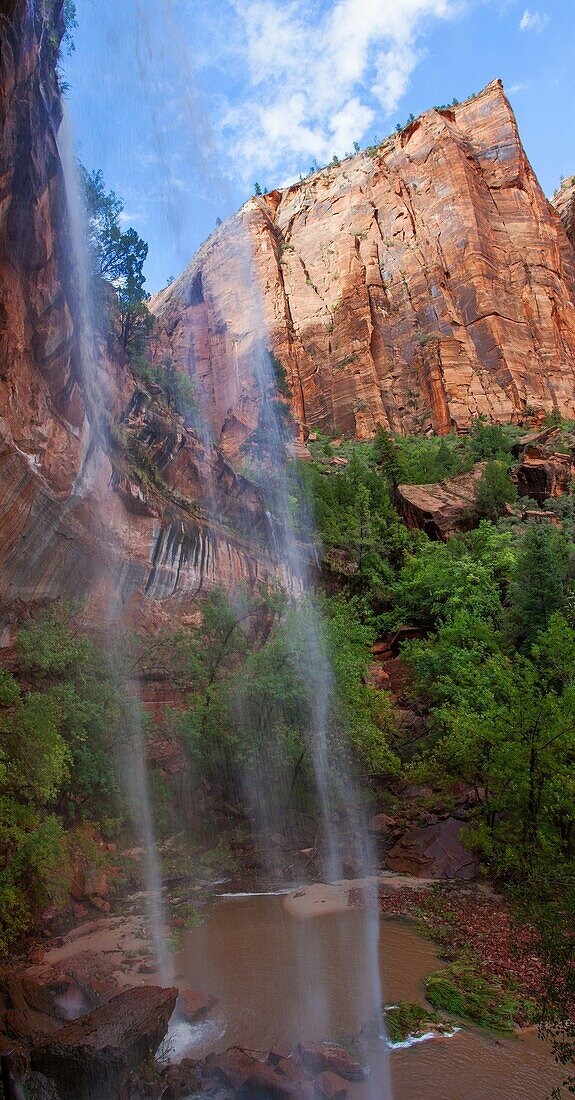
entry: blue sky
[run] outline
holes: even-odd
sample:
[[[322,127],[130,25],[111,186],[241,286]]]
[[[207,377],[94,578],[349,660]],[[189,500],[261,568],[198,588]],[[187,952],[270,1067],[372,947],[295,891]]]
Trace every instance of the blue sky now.
[[[501,77],[516,113],[526,151],[548,196],[558,185],[560,177],[575,173],[575,0],[76,0],[78,16],[74,53],[62,61],[78,152],[87,168],[103,168],[106,183],[125,200],[125,218],[150,244],[147,289],[155,292],[182,269],[214,227],[216,217],[227,218],[252,194],[255,180],[270,190],[306,173],[315,158],[320,163],[345,154],[357,140],[363,146],[388,135],[399,121],[454,98],[463,99],[497,76]]]

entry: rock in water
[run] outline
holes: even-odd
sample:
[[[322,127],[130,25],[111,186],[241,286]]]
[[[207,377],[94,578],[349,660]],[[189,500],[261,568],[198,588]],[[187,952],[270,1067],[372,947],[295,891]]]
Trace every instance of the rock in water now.
[[[178,992],[175,988],[142,987],[127,990],[90,1014],[63,1027],[52,1040],[36,1047],[32,1053],[32,1068],[55,1082],[62,1100],[120,1100],[123,1087],[130,1073],[135,1070],[150,1053],[155,1051],[166,1033],[169,1020],[175,1008]]]

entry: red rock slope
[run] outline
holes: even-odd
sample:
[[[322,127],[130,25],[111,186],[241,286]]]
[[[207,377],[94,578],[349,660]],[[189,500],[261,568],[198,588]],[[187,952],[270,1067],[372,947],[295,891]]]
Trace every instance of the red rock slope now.
[[[163,331],[156,354],[169,354],[197,380],[207,413],[228,450],[233,452],[255,423],[252,361],[255,342],[265,340],[288,372],[299,424],[367,437],[380,422],[399,432],[464,430],[480,413],[504,422],[557,405],[566,415],[575,413],[575,274],[573,253],[559,221],[542,192],[522,148],[514,116],[499,81],[493,81],[480,95],[452,109],[430,111],[379,146],[324,170],[301,183],[252,201],[213,234],[181,277],[153,301]],[[249,287],[246,239],[253,244],[257,294]]]

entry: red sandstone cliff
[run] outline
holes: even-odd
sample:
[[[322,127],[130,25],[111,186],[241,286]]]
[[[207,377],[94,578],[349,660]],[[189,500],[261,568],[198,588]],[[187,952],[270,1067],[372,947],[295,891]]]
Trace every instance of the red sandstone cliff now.
[[[257,544],[258,531],[268,522],[256,488],[235,472],[215,447],[207,446],[153,395],[134,381],[114,333],[97,332],[97,379],[83,379],[79,348],[75,281],[71,271],[64,186],[56,136],[62,116],[56,69],[57,43],[63,31],[62,0],[53,0],[37,11],[24,0],[2,6],[0,17],[0,551],[0,636],[6,638],[22,604],[53,598],[90,595],[94,611],[103,616],[120,604],[139,625],[171,617],[185,619],[202,587],[244,580],[250,584],[283,571]],[[115,422],[111,447],[107,438],[108,424]],[[210,509],[217,511],[217,523],[208,518]]]
[[[155,355],[169,354],[197,380],[200,397],[224,449],[233,454],[257,424],[260,406],[253,361],[260,347],[274,349],[288,373],[298,422],[368,436],[381,421],[400,431],[463,428],[480,412],[505,421],[554,404],[572,414],[575,347],[574,256],[559,219],[542,195],[520,145],[514,118],[497,82],[477,98],[451,111],[432,111],[384,144],[283,191],[254,200],[209,239],[185,273],[154,304],[159,320]],[[192,616],[195,597],[205,586],[285,576],[260,539],[268,521],[258,489],[163,405],[160,393],[135,383],[113,333],[97,332],[98,379],[82,378],[74,281],[70,266],[63,179],[56,138],[61,115],[54,43],[62,32],[62,0],[52,0],[42,16],[23,0],[11,0],[0,13],[0,598],[5,635],[23,603],[87,594],[101,616],[120,604],[139,625]]]
[[[499,81],[494,81],[477,97],[457,107],[430,111],[376,148],[325,169],[301,183],[252,201],[213,234],[181,277],[152,303],[162,330],[157,355],[168,353],[197,380],[207,414],[226,449],[233,453],[256,422],[252,365],[254,345],[264,339],[287,370],[299,424],[368,437],[380,422],[398,432],[463,430],[480,414],[505,422],[557,405],[564,414],[575,413],[575,267],[572,249],[526,158],[511,109]],[[247,241],[253,248],[256,291],[249,288]]]
[[[551,201],[552,205],[559,215],[566,233],[574,248],[575,248],[575,176],[572,176],[562,182],[561,186]]]

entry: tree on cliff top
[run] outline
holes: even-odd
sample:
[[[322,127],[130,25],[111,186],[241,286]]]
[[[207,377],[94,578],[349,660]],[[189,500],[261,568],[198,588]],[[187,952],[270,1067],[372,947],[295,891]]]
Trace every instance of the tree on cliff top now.
[[[145,278],[143,267],[148,254],[148,245],[132,227],[122,232],[120,220],[124,204],[114,191],[106,191],[102,170],[90,172],[80,165],[84,186],[88,226],[88,243],[97,276],[110,282],[116,288],[121,318],[121,343],[129,355],[141,353],[142,347],[153,325],[153,319],[147,307],[149,296],[144,288]]]

